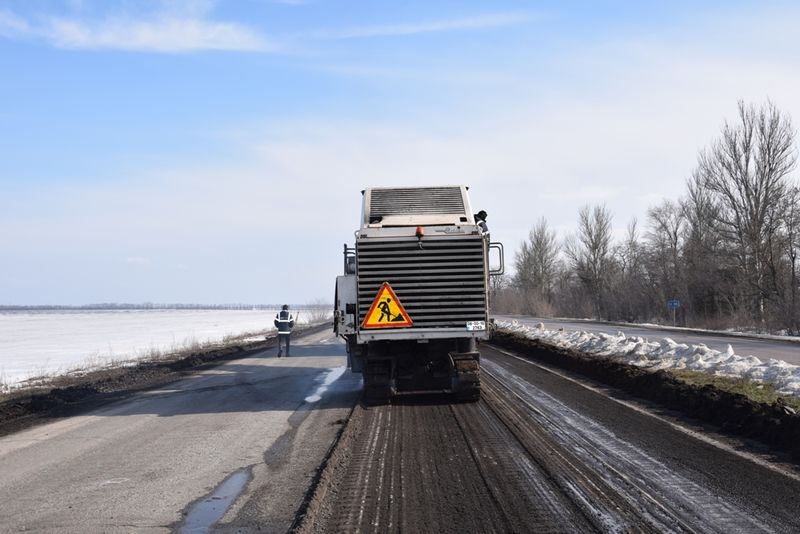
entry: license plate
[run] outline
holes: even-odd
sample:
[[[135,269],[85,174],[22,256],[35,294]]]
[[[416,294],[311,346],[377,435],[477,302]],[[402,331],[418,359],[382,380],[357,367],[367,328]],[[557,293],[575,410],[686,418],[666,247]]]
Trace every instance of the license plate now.
[[[486,325],[485,321],[470,321],[466,323],[466,331],[482,331],[486,330]]]

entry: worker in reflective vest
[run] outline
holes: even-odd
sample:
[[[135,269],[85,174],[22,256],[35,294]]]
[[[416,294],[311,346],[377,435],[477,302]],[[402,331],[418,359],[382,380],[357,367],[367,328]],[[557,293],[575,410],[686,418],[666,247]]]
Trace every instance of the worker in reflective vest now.
[[[291,332],[294,325],[294,319],[290,313],[288,305],[284,304],[280,312],[276,316],[274,323],[278,331],[278,357],[282,357],[282,348],[285,344],[286,356],[289,357],[290,342]]]

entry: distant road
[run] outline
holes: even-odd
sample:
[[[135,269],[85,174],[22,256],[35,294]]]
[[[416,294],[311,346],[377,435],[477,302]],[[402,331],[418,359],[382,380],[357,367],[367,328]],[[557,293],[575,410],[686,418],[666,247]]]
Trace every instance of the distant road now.
[[[142,393],[84,415],[67,418],[0,438],[0,531],[93,532],[205,532],[212,524],[232,530],[285,532],[290,526],[312,478],[360,392],[360,378],[345,371],[345,347],[327,332],[293,340],[292,357],[277,359],[275,348],[243,359],[231,361],[178,382]]]
[[[733,347],[735,354],[742,356],[755,356],[764,361],[772,358],[781,360],[800,366],[800,343],[732,336],[721,332],[708,334],[663,328],[650,328],[642,326],[625,326],[586,321],[576,321],[540,318],[529,316],[503,315],[495,315],[495,319],[508,321],[515,320],[527,326],[534,326],[539,323],[543,323],[548,329],[556,330],[560,328],[570,331],[582,331],[612,334],[622,332],[629,336],[638,336],[647,338],[651,340],[659,340],[667,337],[679,343],[694,344],[702,343],[715,350],[726,351],[729,344]]]

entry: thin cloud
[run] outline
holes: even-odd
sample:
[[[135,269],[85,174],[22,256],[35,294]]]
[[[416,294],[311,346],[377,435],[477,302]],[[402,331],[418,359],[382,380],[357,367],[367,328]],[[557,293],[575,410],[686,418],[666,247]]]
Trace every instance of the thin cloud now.
[[[14,38],[31,33],[31,29],[27,21],[7,11],[0,11],[0,36],[10,38]]]
[[[21,18],[7,12],[0,12],[0,36],[19,39],[41,39],[60,49],[117,50],[162,53],[182,53],[205,50],[257,52],[273,52],[278,50],[278,45],[245,26],[233,23],[212,21],[196,17],[182,17],[170,14],[165,14],[147,19],[139,19],[128,17],[112,17],[92,22],[69,18],[50,18],[36,26]]]
[[[164,18],[150,21],[138,21],[126,19],[111,19],[92,25],[72,20],[60,19],[52,20],[45,37],[56,46],[63,48],[86,49],[111,49],[154,52],[187,52],[203,50],[252,51],[275,51],[278,47],[246,27],[231,23],[220,23],[196,19]]]
[[[312,36],[317,38],[340,39],[404,36],[419,34],[447,32],[493,28],[520,24],[531,19],[530,13],[514,13],[494,13],[468,17],[434,21],[427,21],[403,24],[393,24],[357,27],[326,31],[315,32]]]

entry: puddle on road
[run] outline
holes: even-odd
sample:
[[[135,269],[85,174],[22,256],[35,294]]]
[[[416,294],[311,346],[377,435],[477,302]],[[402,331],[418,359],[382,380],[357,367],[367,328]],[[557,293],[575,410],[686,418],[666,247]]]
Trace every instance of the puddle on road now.
[[[242,492],[252,476],[251,468],[243,468],[231,474],[208,495],[192,505],[178,530],[181,534],[200,534],[208,532],[213,525],[220,520]]]
[[[346,370],[346,366],[339,367],[329,370],[323,381],[314,393],[304,399],[306,403],[314,403],[322,399],[322,394],[337,380],[343,375]]]

